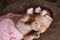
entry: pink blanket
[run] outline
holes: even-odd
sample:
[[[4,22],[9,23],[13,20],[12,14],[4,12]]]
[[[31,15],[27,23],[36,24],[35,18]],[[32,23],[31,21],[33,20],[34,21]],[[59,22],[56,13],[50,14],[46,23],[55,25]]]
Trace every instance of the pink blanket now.
[[[21,33],[16,29],[14,23],[11,19],[7,18],[4,19],[4,17],[1,21],[0,19],[0,40],[21,40],[23,37]]]

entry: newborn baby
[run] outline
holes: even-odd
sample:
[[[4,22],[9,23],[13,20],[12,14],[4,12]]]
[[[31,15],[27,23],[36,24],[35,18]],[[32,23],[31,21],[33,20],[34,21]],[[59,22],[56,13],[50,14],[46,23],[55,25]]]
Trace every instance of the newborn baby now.
[[[29,8],[29,9],[28,8],[26,14],[21,15],[21,14],[13,14],[13,13],[9,13],[0,17],[0,34],[1,36],[0,36],[0,40],[22,40],[23,39],[23,40],[31,40],[35,38],[39,38],[40,37],[40,33],[42,33],[45,32],[47,28],[49,28],[49,27],[52,21],[54,20],[50,17],[50,14],[49,11],[46,10],[43,10],[40,7],[35,8],[35,11],[34,8]],[[34,10],[34,11],[33,10]],[[42,10],[42,11],[41,10]]]
[[[34,9],[35,8],[31,8],[27,9],[27,15],[24,15],[24,18],[23,18],[18,21],[16,26],[24,36],[23,39],[26,40],[31,40],[35,38],[39,38],[40,37],[40,33],[42,33],[46,31],[47,29],[47,27],[48,29],[50,25],[53,20],[51,17],[51,16],[48,10],[43,10],[39,7],[38,7],[34,10],[36,11],[33,11]],[[41,12],[41,10],[42,10],[42,11]]]

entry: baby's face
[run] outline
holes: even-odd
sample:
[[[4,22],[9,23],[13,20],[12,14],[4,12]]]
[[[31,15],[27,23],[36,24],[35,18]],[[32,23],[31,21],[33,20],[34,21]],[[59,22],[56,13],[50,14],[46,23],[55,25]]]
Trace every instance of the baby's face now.
[[[41,32],[42,33],[45,32],[47,30],[47,28],[49,28],[49,27],[53,20],[50,15],[49,11],[46,10],[43,10],[41,11],[41,8],[39,7],[36,8],[35,11],[33,11],[34,10],[34,8],[29,8],[29,9],[27,9],[26,15],[25,14],[23,18],[19,19],[19,21],[17,22],[16,27],[19,29],[20,32],[22,32],[23,35],[24,35],[24,40],[31,40],[35,38],[39,38]],[[32,30],[33,32],[31,33]],[[33,30],[34,30],[34,31]],[[31,33],[31,34],[30,33]]]

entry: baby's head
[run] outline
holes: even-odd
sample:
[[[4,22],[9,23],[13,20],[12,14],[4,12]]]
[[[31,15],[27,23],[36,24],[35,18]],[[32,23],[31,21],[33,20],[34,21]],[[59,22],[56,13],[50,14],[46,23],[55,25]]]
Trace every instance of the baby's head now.
[[[29,8],[29,9],[27,9],[26,15],[24,16],[25,17],[20,19],[19,21],[18,21],[16,26],[22,33],[24,35],[24,40],[31,40],[35,38],[39,38],[41,32],[42,33],[45,32],[47,30],[47,28],[49,28],[50,24],[52,23],[53,19],[50,17],[50,12],[44,9],[43,11],[40,7],[35,8],[35,11],[34,8]],[[31,31],[33,31],[32,34],[30,35]],[[18,25],[21,24],[21,25]],[[38,36],[35,36],[38,35]],[[31,23],[29,24],[29,23]],[[24,25],[22,26],[22,25]],[[27,24],[26,24],[27,23]],[[34,31],[33,30],[34,30]],[[28,34],[28,35],[27,35]],[[33,35],[33,36],[32,36]]]

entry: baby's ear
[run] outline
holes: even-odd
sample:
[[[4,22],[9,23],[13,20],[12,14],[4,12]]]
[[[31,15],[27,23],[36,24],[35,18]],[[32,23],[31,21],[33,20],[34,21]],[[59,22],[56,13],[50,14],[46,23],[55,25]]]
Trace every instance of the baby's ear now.
[[[29,8],[28,10],[27,8],[27,14],[31,15],[32,14],[34,9],[33,8]]]

